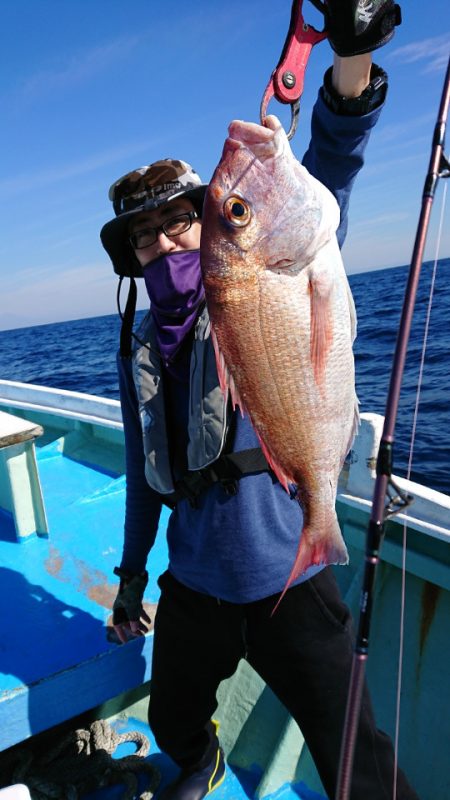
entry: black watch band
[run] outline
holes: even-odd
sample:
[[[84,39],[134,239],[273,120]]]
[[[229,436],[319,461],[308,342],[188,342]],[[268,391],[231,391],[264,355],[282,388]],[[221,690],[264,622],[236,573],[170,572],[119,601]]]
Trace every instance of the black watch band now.
[[[324,76],[324,80],[322,90],[322,96],[327,106],[336,114],[347,116],[362,116],[372,111],[380,106],[385,100],[388,85],[386,72],[375,64],[372,63],[370,79],[370,83],[358,97],[347,98],[342,96],[337,92],[332,83],[332,66],[327,70]]]

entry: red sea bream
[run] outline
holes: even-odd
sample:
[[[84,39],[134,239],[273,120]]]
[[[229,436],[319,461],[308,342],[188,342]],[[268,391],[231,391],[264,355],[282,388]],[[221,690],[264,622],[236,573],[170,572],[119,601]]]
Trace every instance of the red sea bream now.
[[[304,520],[298,552],[285,588],[312,564],[345,564],[349,559],[334,509],[338,476],[358,425],[358,404],[355,391],[353,347],[356,325],[354,305],[336,238],[340,212],[334,196],[295,159],[282,126],[275,116],[268,116],[265,126],[239,121],[231,122],[224,150],[209,187],[204,208],[201,249],[202,270],[221,387],[244,412],[248,413],[271,467],[286,490],[294,483]]]

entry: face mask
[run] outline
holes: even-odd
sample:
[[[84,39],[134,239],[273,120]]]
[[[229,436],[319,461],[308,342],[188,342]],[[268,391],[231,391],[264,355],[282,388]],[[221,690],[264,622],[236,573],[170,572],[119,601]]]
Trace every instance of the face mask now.
[[[199,249],[165,254],[143,267],[144,280],[151,303],[151,309],[156,325],[158,346],[165,366],[169,367],[196,321],[199,307],[204,299],[204,291],[201,276]]]

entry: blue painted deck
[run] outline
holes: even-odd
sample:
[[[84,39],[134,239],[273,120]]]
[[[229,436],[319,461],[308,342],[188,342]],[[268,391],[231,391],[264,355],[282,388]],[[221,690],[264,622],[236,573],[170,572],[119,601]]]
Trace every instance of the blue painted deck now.
[[[13,541],[7,515],[0,515],[0,604],[8,613],[4,615],[0,645],[0,751],[102,704],[126,690],[149,680],[153,638],[151,634],[122,647],[107,640],[107,625],[118,584],[112,570],[120,560],[124,511],[124,478],[74,460],[61,453],[61,442],[58,438],[36,449],[50,532],[49,538],[32,536],[21,542]],[[263,772],[258,765],[245,769],[228,765],[225,782],[213,793],[216,800],[236,800],[254,797]],[[167,756],[159,752],[148,725],[140,719],[119,717],[113,722],[118,731],[139,729],[151,740],[149,760],[159,768],[163,776],[161,789],[176,776],[177,769]],[[166,566],[167,554],[164,534],[167,515],[164,511],[160,532],[149,562],[150,581],[145,601],[156,604],[159,594],[156,578]],[[267,800],[324,800],[323,796],[311,791],[304,783],[286,784],[272,794],[265,794]],[[104,788],[88,796],[92,800],[120,800],[124,787]],[[115,754],[119,757],[135,751],[133,745],[122,745]]]
[[[152,635],[122,647],[106,640],[106,625],[117,588],[113,568],[119,561],[123,533],[124,479],[76,462],[60,453],[59,442],[52,442],[38,449],[38,462],[49,524],[50,538],[31,537],[20,543],[11,541],[10,521],[5,514],[0,517],[0,605],[3,611],[0,657],[1,688],[0,697],[0,750],[94,706],[148,679],[152,644]],[[152,554],[151,572],[155,578],[164,568],[166,557],[164,535]],[[144,599],[150,603],[158,602],[158,588],[153,580]]]
[[[37,460],[48,522],[49,537],[32,535],[17,541],[11,514],[0,510],[0,601],[8,613],[4,615],[0,645],[0,752],[91,710],[103,717],[134,700],[133,690],[149,680],[153,633],[122,646],[108,640],[111,622],[111,608],[118,587],[112,568],[120,562],[123,533],[125,482],[121,469],[123,441],[104,429],[94,432],[88,423],[61,424],[48,415],[44,420],[44,436],[36,441]],[[282,800],[323,800],[322,796],[310,790],[302,783],[288,784],[283,776],[261,792],[258,787],[265,772],[258,746],[248,762],[239,752],[235,766],[228,766],[226,779],[214,794],[218,800],[260,797]],[[157,603],[159,595],[156,579],[167,565],[166,528],[168,512],[163,510],[158,537],[148,562],[150,579],[144,600],[151,605]],[[163,774],[162,788],[176,775],[176,768],[169,758],[159,752],[147,724],[145,710],[138,721],[131,720],[126,728],[142,730],[152,741],[150,761],[155,760]],[[222,729],[228,754],[241,724],[232,713],[231,727]],[[107,789],[95,794],[95,798],[114,797],[115,790]],[[257,713],[255,743],[263,736]],[[257,702],[262,687],[256,686],[253,702]],[[280,718],[283,731],[287,712],[283,711]],[[124,724],[122,711],[116,723],[120,727]],[[281,773],[293,775],[293,768]],[[234,694],[228,705],[234,707]]]

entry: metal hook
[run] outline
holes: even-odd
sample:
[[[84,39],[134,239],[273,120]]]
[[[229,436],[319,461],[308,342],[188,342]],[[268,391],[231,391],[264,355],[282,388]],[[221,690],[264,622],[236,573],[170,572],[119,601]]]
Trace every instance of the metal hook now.
[[[291,12],[290,26],[279,62],[272,74],[265,91],[261,105],[260,113],[261,125],[265,122],[267,107],[270,100],[274,96],[280,103],[291,105],[291,125],[287,135],[290,140],[297,130],[300,105],[300,99],[303,92],[305,70],[313,46],[327,37],[326,31],[319,31],[305,22],[302,13],[303,0],[294,0]]]
[[[300,110],[300,100],[298,99],[290,103],[289,103],[291,110],[291,123],[287,135],[289,141],[294,135],[297,129]],[[260,108],[260,116],[261,124],[265,126],[265,122],[267,114],[267,109],[270,101],[274,96],[273,86],[269,84],[262,100]]]

